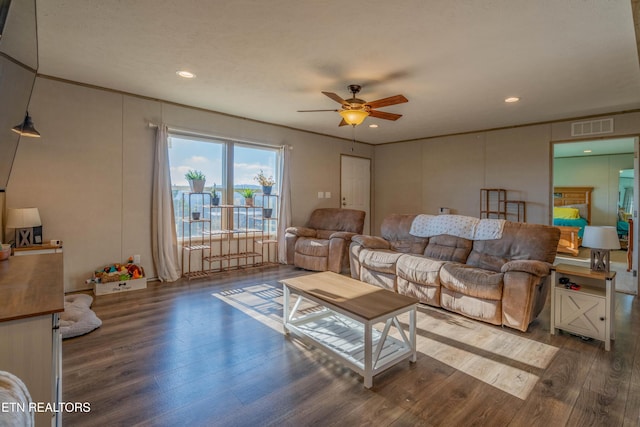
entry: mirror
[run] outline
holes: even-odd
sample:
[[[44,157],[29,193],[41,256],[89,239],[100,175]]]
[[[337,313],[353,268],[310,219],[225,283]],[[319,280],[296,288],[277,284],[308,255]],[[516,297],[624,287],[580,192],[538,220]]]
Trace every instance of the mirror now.
[[[566,142],[554,142],[553,147],[553,185],[563,187],[594,187],[590,203],[591,212],[589,225],[600,226],[615,226],[619,212],[618,207],[623,206],[624,198],[618,179],[619,171],[629,169],[632,174],[634,165],[634,138],[622,137],[602,139]],[[627,195],[629,201],[633,202],[633,187]]]
[[[620,170],[619,181],[619,194],[618,205],[621,210],[626,214],[630,216],[633,211],[634,201],[634,169],[624,169]]]
[[[20,138],[21,137],[10,129],[23,121],[27,110],[38,66],[37,38],[36,29],[35,0],[0,0],[0,152],[0,192],[6,189]]]

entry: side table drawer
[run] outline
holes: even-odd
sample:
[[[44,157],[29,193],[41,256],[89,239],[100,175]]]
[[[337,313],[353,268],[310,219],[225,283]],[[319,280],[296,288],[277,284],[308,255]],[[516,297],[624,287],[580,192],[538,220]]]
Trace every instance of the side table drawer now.
[[[555,288],[556,297],[555,310],[555,327],[566,331],[600,340],[605,340],[605,330],[607,322],[606,315],[606,298],[581,291],[559,288]]]

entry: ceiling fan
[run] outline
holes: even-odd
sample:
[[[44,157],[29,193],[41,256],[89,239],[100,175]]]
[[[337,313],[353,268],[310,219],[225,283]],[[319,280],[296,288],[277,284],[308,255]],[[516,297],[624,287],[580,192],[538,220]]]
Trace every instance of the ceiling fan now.
[[[397,95],[369,102],[356,98],[356,94],[360,92],[362,86],[358,85],[349,85],[348,88],[352,94],[352,98],[345,100],[335,93],[322,91],[323,94],[342,105],[342,109],[322,110],[298,110],[298,112],[313,112],[328,111],[337,112],[343,117],[338,126],[350,125],[355,126],[360,124],[369,116],[382,119],[395,121],[403,116],[399,114],[391,113],[375,110],[379,108],[404,103],[409,101],[404,95]]]

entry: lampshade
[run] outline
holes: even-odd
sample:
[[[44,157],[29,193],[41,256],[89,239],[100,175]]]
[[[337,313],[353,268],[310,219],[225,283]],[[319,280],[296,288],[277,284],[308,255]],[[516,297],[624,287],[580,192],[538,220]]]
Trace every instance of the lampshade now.
[[[42,225],[38,209],[36,208],[14,208],[12,209],[8,209],[7,221],[6,226],[8,228],[18,229],[25,228],[41,226]]]
[[[33,122],[27,111],[23,122],[13,127],[11,130],[23,136],[28,137],[40,137],[40,133],[34,128]]]
[[[365,110],[340,110],[339,113],[342,117],[346,123],[355,126],[361,124],[370,113]]]
[[[620,244],[616,229],[614,226],[585,226],[582,243],[583,246],[598,249],[620,249]]]

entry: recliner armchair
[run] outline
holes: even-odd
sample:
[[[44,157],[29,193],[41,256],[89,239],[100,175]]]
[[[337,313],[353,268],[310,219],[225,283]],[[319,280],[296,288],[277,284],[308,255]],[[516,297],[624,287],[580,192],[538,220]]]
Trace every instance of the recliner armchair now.
[[[292,264],[303,269],[315,271],[332,271],[338,273],[349,270],[349,264],[348,249],[351,242],[351,237],[358,234],[362,234],[364,226],[365,212],[357,210],[334,208],[321,208],[313,211],[305,227],[297,226],[287,228],[285,236],[287,255],[287,264]]]

